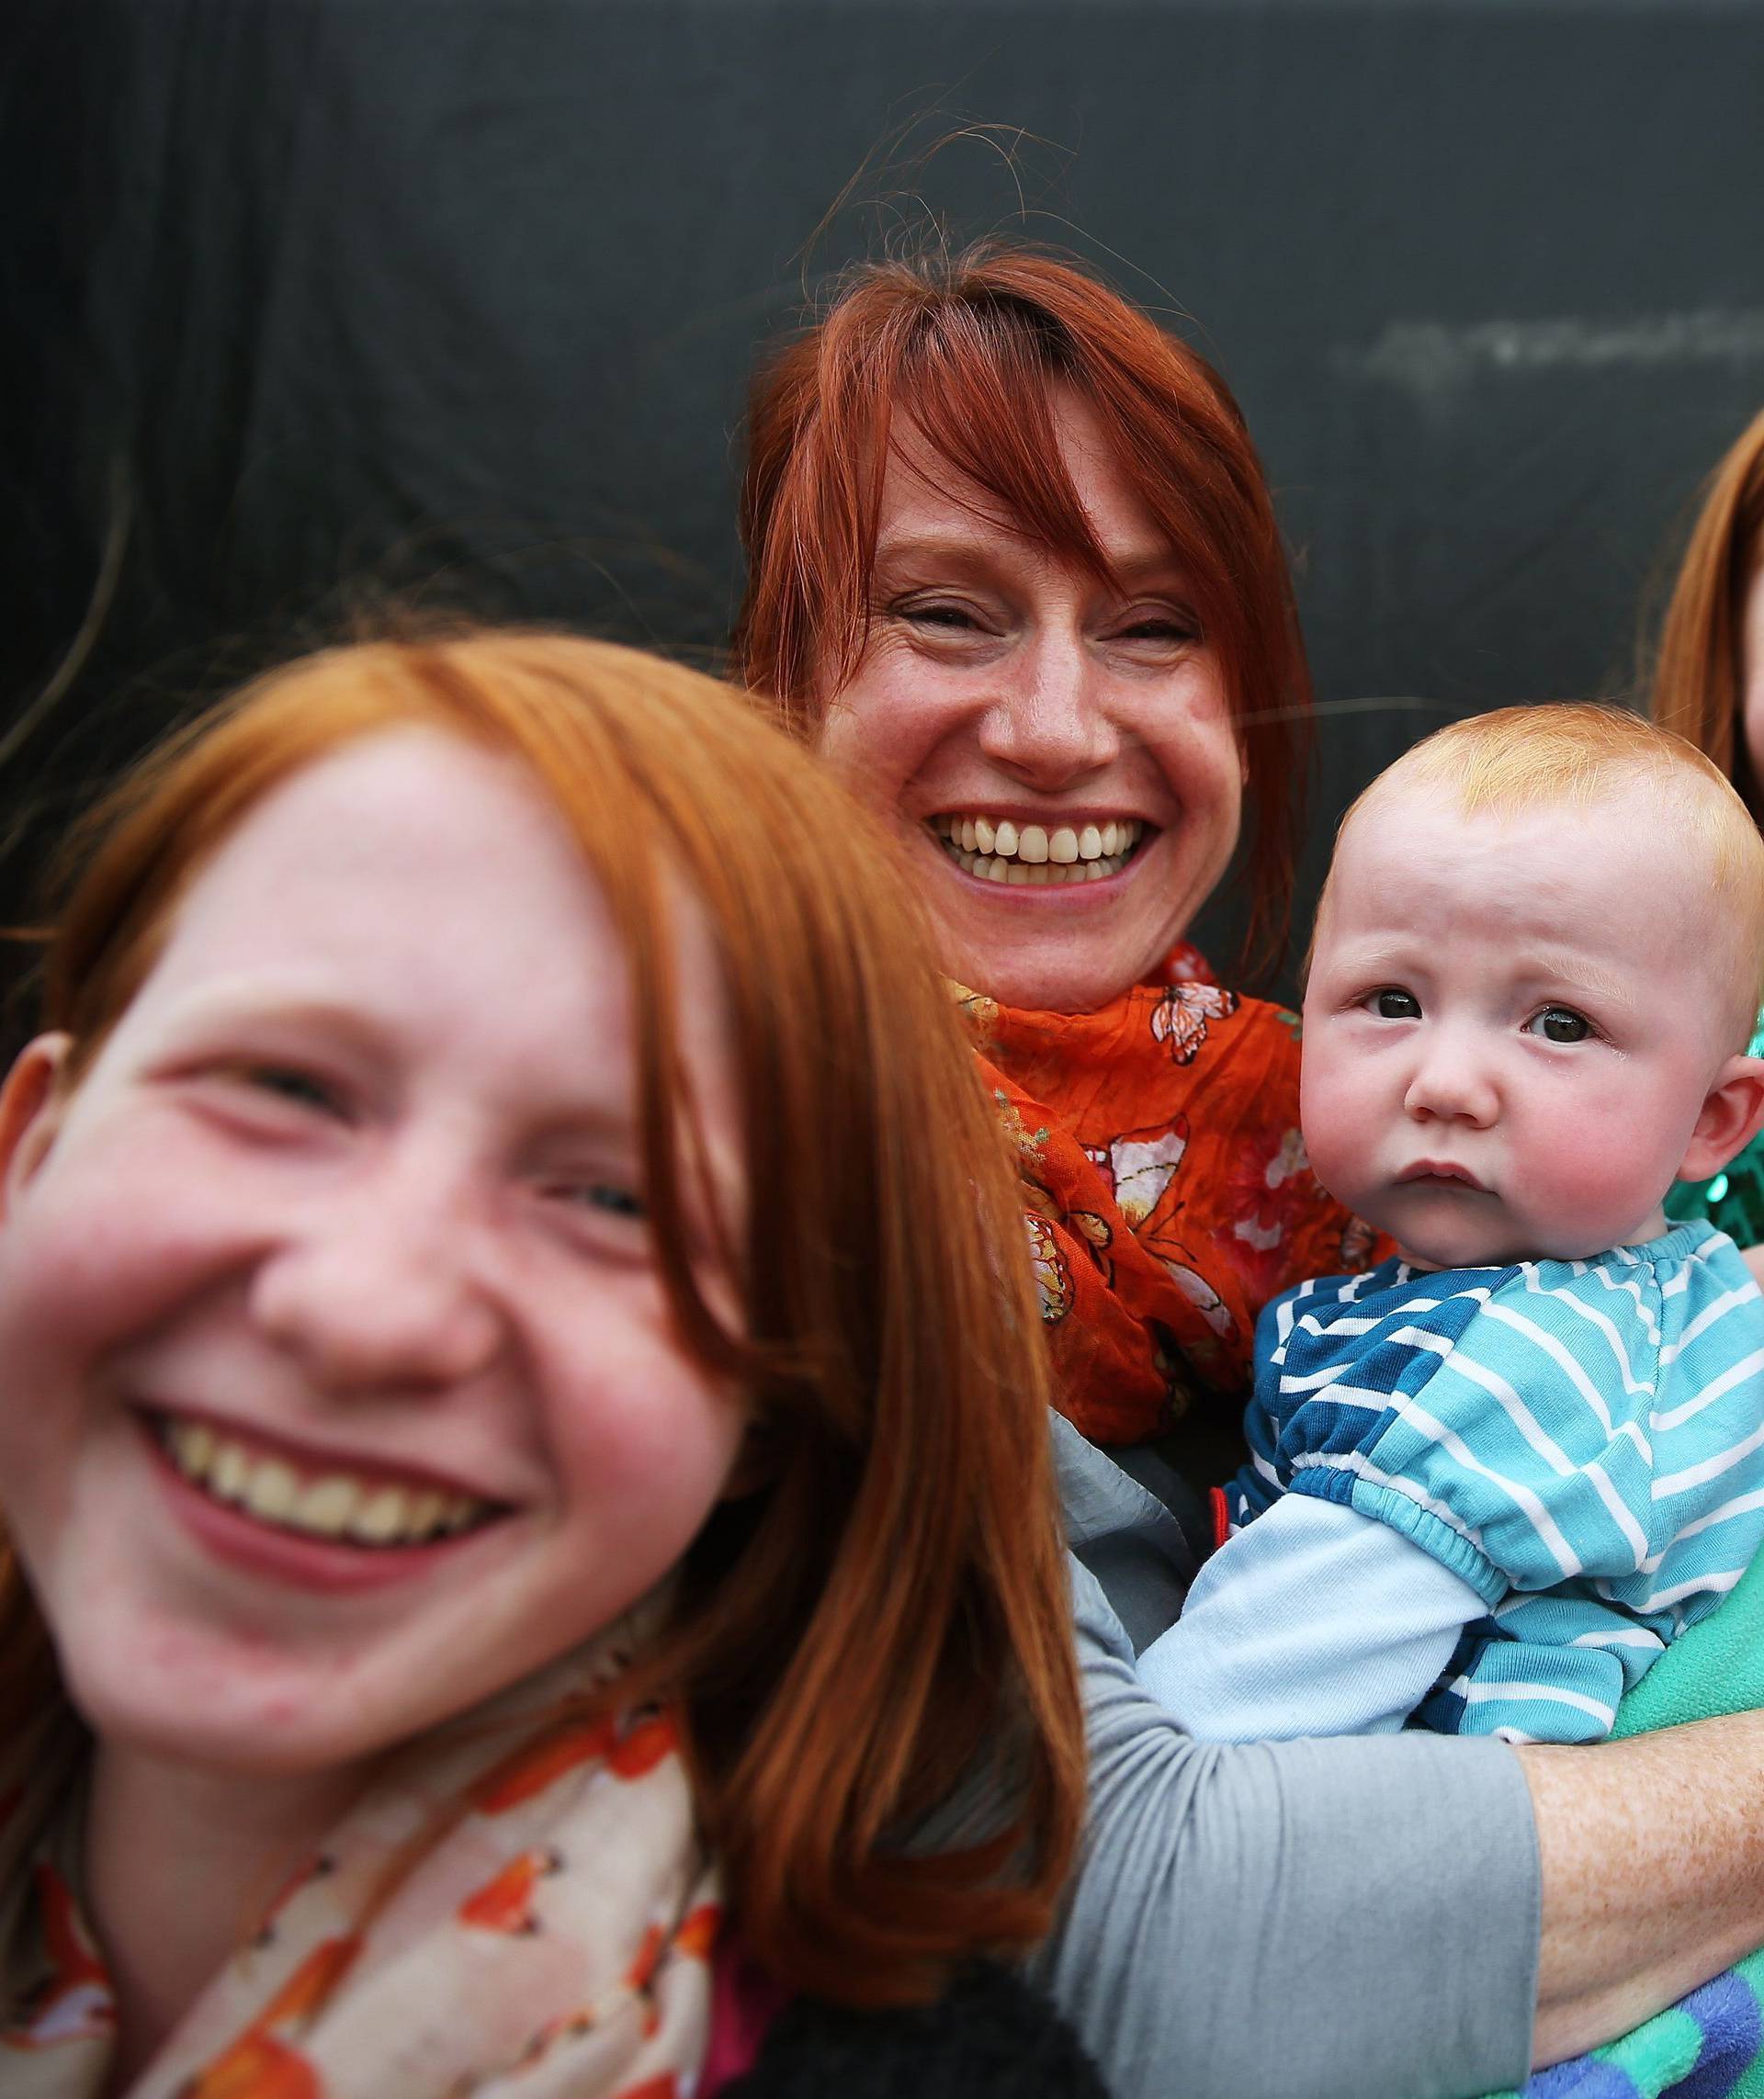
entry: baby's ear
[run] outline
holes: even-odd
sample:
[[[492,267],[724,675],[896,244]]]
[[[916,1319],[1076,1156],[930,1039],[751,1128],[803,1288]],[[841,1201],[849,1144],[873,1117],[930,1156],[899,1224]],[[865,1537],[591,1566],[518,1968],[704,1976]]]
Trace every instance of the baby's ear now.
[[[1722,1066],[1706,1097],[1676,1178],[1690,1182],[1701,1181],[1719,1173],[1764,1125],[1764,1060],[1737,1054]]]
[[[72,1037],[59,1032],[36,1037],[18,1055],[0,1089],[0,1217],[4,1215],[14,1195],[29,1180],[48,1153],[59,1123],[62,1097],[59,1084],[72,1044]]]

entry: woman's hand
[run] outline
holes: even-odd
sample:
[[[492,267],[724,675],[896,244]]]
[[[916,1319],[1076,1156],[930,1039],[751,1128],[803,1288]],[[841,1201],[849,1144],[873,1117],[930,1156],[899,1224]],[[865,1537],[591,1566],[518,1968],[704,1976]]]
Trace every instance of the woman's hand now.
[[[1764,1712],[1702,1721],[1589,1749],[1538,1746],[1518,1750],[1532,1796],[1543,1874],[1543,1927],[1533,2061],[1539,2068],[1584,2051],[1637,2025],[1764,1942]]]

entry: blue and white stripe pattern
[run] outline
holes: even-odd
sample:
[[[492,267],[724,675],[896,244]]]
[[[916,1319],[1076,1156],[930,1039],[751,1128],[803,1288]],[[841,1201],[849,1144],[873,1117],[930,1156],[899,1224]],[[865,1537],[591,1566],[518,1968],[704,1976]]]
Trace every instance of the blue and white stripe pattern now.
[[[1314,1281],[1273,1302],[1258,1326],[1258,1383],[1246,1422],[1253,1460],[1225,1492],[1234,1530],[1288,1490],[1344,1504],[1395,1527],[1472,1586],[1487,1606],[1415,1719],[1432,1729],[1551,1741],[1595,1741],[1609,1732],[1619,1699],[1680,1630],[1714,1608],[1764,1540],[1764,1302],[1731,1240],[1702,1220],[1594,1259],[1427,1273],[1392,1260],[1366,1274]]]

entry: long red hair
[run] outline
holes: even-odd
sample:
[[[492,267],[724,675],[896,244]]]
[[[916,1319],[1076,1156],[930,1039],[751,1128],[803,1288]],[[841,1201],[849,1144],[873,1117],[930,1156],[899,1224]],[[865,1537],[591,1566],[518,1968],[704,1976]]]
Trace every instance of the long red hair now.
[[[1743,739],[1736,735],[1741,695],[1740,651],[1743,608],[1749,583],[1764,559],[1764,412],[1759,412],[1719,463],[1705,485],[1703,500],[1669,601],[1655,669],[1651,705],[1653,720],[1695,744],[1735,782],[1757,818],[1764,815],[1764,784],[1754,779]]]
[[[909,414],[933,452],[996,501],[1027,535],[1069,563],[1113,581],[1055,441],[1055,389],[1072,389],[1102,423],[1122,476],[1153,518],[1189,577],[1204,634],[1222,669],[1247,769],[1248,954],[1267,957],[1284,935],[1299,841],[1310,727],[1310,683],[1284,553],[1265,480],[1238,409],[1222,378],[1203,358],[1124,299],[1069,264],[1019,248],[987,243],[950,256],[875,263],[854,272],[821,320],[761,366],[752,390],[741,520],[749,577],[734,639],[735,668],[752,688],[775,697],[799,733],[813,734],[827,703],[854,672],[865,650],[882,485],[896,413]]]
[[[1023,1945],[1046,1931],[1072,1849],[1083,1800],[1082,1742],[1046,1414],[1049,1380],[1015,1188],[956,1013],[936,974],[892,847],[811,758],[726,686],[632,651],[550,634],[483,633],[327,650],[261,679],[148,760],[107,807],[47,957],[45,1024],[73,1034],[72,1085],[153,966],[182,896],[220,843],[277,784],[344,743],[405,724],[437,726],[525,762],[568,822],[623,934],[632,973],[646,1182],[657,1255],[685,1346],[752,1395],[757,1488],[715,1510],[681,1569],[673,1623],[638,1675],[685,1710],[700,1811],[727,1869],[745,1947],[785,1982],[831,1999],[873,2003],[930,1995],[947,1964],[980,1947]],[[719,1322],[693,1275],[691,1120],[676,1052],[668,899],[687,888],[711,923],[726,976],[751,1190],[745,1244],[731,1249],[744,1305],[739,1332]],[[54,1687],[43,1627],[0,1537],[0,1704],[20,1715]],[[899,1841],[965,1782],[992,1776],[986,1826],[939,1852]]]

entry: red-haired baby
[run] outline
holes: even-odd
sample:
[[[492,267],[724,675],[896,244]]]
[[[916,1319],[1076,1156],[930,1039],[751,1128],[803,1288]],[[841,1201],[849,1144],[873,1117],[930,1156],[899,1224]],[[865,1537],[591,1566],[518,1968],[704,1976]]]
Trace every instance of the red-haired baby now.
[[[1702,1221],[1668,1228],[1661,1202],[1673,1182],[1713,1174],[1764,1123],[1764,1063],[1747,1055],[1764,951],[1764,842],[1732,786],[1690,746],[1621,712],[1565,705],[1505,710],[1439,731],[1385,772],[1346,816],[1317,915],[1305,1006],[1302,1115],[1310,1158],[1326,1188],[1396,1241],[1398,1254],[1367,1274],[1310,1281],[1272,1303],[1260,1322],[1249,1463],[1216,1498],[1223,1544],[1196,1580],[1182,1619],[1141,1655],[1141,1676],[1198,1735],[1238,1740],[1426,1726],[1521,1740],[1592,1741],[1610,1730],[1621,1698],[1679,1632],[1716,1607],[1764,1540],[1764,1303],[1732,1241]]]

